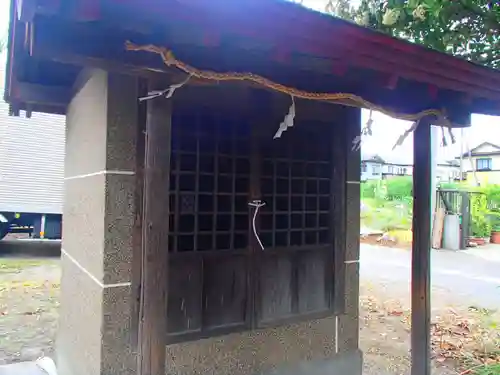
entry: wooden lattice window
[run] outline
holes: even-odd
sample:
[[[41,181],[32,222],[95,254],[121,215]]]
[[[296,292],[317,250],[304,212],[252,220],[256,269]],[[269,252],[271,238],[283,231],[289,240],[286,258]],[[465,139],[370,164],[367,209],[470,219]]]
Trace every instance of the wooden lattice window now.
[[[261,231],[264,242],[273,248],[288,247],[294,247],[329,244],[330,222],[330,184],[332,168],[328,152],[320,152],[324,141],[319,143],[314,137],[315,133],[307,134],[305,139],[294,139],[300,135],[277,141],[266,149],[262,162],[261,192],[267,207],[263,211],[261,217]]]
[[[299,122],[279,140],[273,140],[271,135],[259,134],[240,113],[232,115],[201,108],[176,108],[172,123],[172,146],[170,192],[170,205],[168,331],[171,342],[211,336],[269,325],[278,325],[291,320],[301,320],[331,314],[333,279],[332,177],[333,171],[330,124]],[[256,224],[265,249],[261,249],[253,238],[252,222],[253,210],[248,204],[251,199],[260,198],[267,203],[260,211]]]
[[[200,111],[200,113],[173,121],[172,174],[170,190],[172,213],[170,219],[171,236],[169,251],[176,252],[216,251],[242,249],[246,249],[248,245],[248,196],[250,172],[249,157],[249,143],[248,130],[241,121],[220,121],[209,114]]]

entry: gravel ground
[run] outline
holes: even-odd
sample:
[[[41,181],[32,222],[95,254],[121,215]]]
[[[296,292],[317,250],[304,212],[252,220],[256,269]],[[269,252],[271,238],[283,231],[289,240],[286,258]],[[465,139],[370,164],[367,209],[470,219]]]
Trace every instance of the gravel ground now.
[[[57,327],[60,269],[58,260],[54,258],[0,258],[0,363],[9,363],[36,359],[42,355],[53,356],[55,335]],[[396,295],[389,293],[391,289],[389,285],[362,285],[361,289],[360,344],[365,354],[365,368],[364,375],[409,375],[409,329],[403,313],[408,308],[409,298],[402,292],[406,288],[400,288]],[[441,365],[434,370],[434,375],[453,375],[458,373]],[[435,300],[446,301],[445,295],[441,296],[438,289],[433,296]],[[443,305],[436,308],[438,310],[446,307]]]

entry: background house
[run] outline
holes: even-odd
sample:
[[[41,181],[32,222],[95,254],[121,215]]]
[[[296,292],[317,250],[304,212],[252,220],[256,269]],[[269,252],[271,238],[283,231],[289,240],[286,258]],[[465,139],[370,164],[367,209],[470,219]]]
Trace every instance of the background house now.
[[[467,181],[474,184],[476,179],[481,185],[488,184],[500,184],[500,146],[489,142],[483,142],[462,155],[463,165],[463,169],[466,174]],[[459,155],[456,159],[460,159]]]
[[[394,177],[403,176],[412,176],[413,169],[413,165],[400,162],[399,164],[397,160],[385,163],[382,168],[383,169],[382,178],[387,179]]]
[[[395,160],[387,161],[380,156],[376,154],[375,155],[367,156],[362,160],[361,169],[361,181],[386,179],[396,176],[411,176],[412,174],[413,165],[401,162]]]
[[[378,179],[382,179],[382,168],[386,162],[378,155],[371,155],[373,156],[368,156],[362,159],[361,168],[361,181],[364,181]]]
[[[367,155],[362,159],[361,170],[361,181],[376,180],[387,179],[400,176],[413,176],[413,168],[412,155],[408,155],[408,157],[402,157],[397,154],[390,158],[383,158],[376,154],[374,155]],[[436,169],[436,178],[441,182],[450,182],[458,180],[460,177],[460,165],[457,160],[447,161],[443,160],[438,162]]]
[[[439,182],[448,182],[459,181],[461,180],[460,175],[460,163],[456,160],[452,160],[450,161],[446,161],[438,162],[435,172],[437,178]]]

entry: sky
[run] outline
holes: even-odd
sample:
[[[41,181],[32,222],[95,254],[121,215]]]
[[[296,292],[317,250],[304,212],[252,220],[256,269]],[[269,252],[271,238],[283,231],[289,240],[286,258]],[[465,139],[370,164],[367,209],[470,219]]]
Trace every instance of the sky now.
[[[369,137],[364,137],[362,145],[362,154],[367,156],[377,154],[387,161],[412,163],[412,136],[408,137],[403,145],[392,150],[393,146],[399,137],[411,124],[407,122],[394,119],[376,112],[373,117],[373,135]],[[494,116],[472,115],[472,127],[464,130],[465,150],[467,150],[467,144],[472,148],[486,141],[496,142],[500,143],[500,118]],[[457,141],[455,145],[450,145],[446,147],[440,147],[436,155],[439,161],[450,160],[454,158],[460,154],[460,130],[456,129],[454,132]],[[10,0],[0,0],[0,37],[7,34],[9,10],[9,6]],[[304,0],[303,5],[316,10],[323,10],[325,6],[326,0]],[[369,118],[369,111],[363,109],[362,118],[363,126]],[[0,63],[4,63],[6,57],[0,58]]]
[[[0,36],[6,35],[7,33],[8,25],[8,21],[10,6],[10,0],[0,0]]]

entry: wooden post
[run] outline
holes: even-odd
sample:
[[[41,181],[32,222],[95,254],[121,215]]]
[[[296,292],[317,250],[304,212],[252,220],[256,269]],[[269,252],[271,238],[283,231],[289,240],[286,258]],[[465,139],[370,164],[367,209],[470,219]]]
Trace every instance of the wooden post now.
[[[169,204],[169,188],[171,141],[171,123],[172,101],[164,98],[160,97],[148,101],[147,106],[144,181],[142,260],[140,304],[138,370],[138,375],[165,375],[165,367],[167,319],[168,265]],[[149,85],[150,90],[166,88]]]
[[[346,107],[342,109],[339,106],[338,113],[342,114],[342,121],[336,124],[337,128],[333,134],[332,147],[332,165],[333,165],[331,185],[331,210],[333,218],[333,228],[331,236],[333,263],[334,268],[333,303],[334,310],[337,315],[344,314],[346,306],[346,293],[345,286],[346,268],[347,220],[347,182],[348,178],[347,173],[347,167],[348,159],[353,151],[351,149],[351,141],[348,127],[351,128],[357,125],[351,119],[350,115],[354,112],[354,108]]]
[[[411,350],[412,362],[411,375],[431,375],[430,360],[430,277],[431,233],[431,138],[431,127],[428,119],[422,119],[416,129],[413,136],[414,142],[413,196],[413,230],[412,265],[411,305],[412,309]]]

